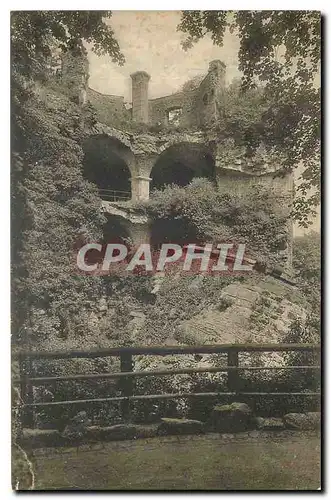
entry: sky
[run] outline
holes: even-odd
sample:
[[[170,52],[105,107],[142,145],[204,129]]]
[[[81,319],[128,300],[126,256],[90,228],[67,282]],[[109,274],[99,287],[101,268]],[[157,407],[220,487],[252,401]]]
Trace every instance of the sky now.
[[[227,81],[231,82],[233,78],[239,76],[237,55],[239,44],[235,35],[226,34],[223,48],[214,46],[210,38],[206,37],[186,53],[181,47],[181,40],[185,38],[185,35],[176,31],[176,27],[180,21],[180,12],[172,11],[135,11],[114,11],[112,17],[109,21],[126,59],[125,65],[121,67],[111,61],[109,56],[99,57],[89,51],[90,73],[90,87],[100,92],[108,94],[124,95],[126,101],[131,101],[131,83],[130,74],[139,70],[147,71],[151,76],[149,91],[150,98],[168,95],[178,90],[189,79],[199,74],[205,74],[208,69],[209,62],[214,59],[221,59],[227,65]]]
[[[130,74],[139,70],[147,71],[151,76],[149,87],[149,98],[154,98],[170,94],[179,90],[186,81],[197,75],[205,74],[208,69],[209,62],[214,59],[219,59],[226,64],[226,83],[229,84],[233,79],[240,76],[237,56],[239,45],[239,41],[235,34],[225,33],[223,48],[213,45],[211,38],[206,36],[187,52],[182,49],[181,42],[186,36],[176,30],[180,17],[180,11],[113,11],[112,17],[107,21],[112,27],[126,61],[122,67],[112,62],[109,56],[96,56],[92,51],[88,50],[90,69],[89,86],[102,93],[124,96],[125,101],[131,102],[131,81]],[[308,230],[301,228],[294,223],[294,236],[300,236],[312,229],[319,231],[320,225],[320,209],[318,215]],[[299,167],[295,172],[296,183],[302,171]]]

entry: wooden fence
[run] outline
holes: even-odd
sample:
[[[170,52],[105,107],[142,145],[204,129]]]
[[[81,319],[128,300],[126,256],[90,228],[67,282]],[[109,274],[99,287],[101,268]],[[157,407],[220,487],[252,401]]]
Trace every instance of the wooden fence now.
[[[239,353],[292,352],[300,353],[309,352],[320,353],[320,345],[314,344],[291,344],[232,344],[193,346],[175,346],[161,347],[157,346],[112,348],[83,351],[77,350],[49,352],[32,352],[22,351],[15,354],[19,361],[21,377],[13,382],[20,384],[23,404],[23,424],[27,427],[33,426],[34,410],[40,407],[79,405],[98,403],[120,402],[123,420],[128,420],[130,415],[130,403],[134,401],[197,398],[224,396],[272,396],[279,397],[283,396],[320,397],[320,392],[250,392],[241,390],[240,377],[240,372],[244,371],[281,370],[308,370],[320,372],[320,365],[276,366],[239,366]],[[134,395],[134,378],[143,377],[169,376],[178,374],[216,373],[226,372],[228,376],[227,383],[228,392],[215,392],[156,394]],[[121,396],[73,400],[38,402],[34,401],[33,387],[55,383],[61,381],[97,380],[98,379],[118,379]],[[67,360],[75,358],[93,359],[107,357],[120,357],[120,372],[36,377],[34,371],[33,362],[37,360],[53,360],[58,359]],[[133,357],[139,355],[152,356],[203,354],[222,354],[227,354],[227,366],[217,367],[213,366],[201,368],[183,368],[167,370],[139,371],[133,371]]]

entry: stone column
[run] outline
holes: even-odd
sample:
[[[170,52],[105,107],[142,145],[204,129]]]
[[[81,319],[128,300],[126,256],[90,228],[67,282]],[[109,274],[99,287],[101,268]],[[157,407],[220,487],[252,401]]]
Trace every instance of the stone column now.
[[[150,181],[153,180],[149,177],[138,175],[139,176],[132,177],[131,180],[131,188],[132,196],[131,200],[134,202],[141,201],[148,201],[149,199],[149,189]]]
[[[139,71],[130,75],[132,80],[132,118],[134,122],[148,123],[148,86],[150,78],[150,75],[144,71]]]
[[[131,180],[132,196],[132,201],[148,201],[149,197],[150,181],[152,180],[150,176],[153,166],[157,157],[155,154],[147,155],[142,154],[140,155],[136,155],[136,164],[135,168],[136,174],[132,176]]]
[[[81,46],[68,51],[62,55],[61,70],[61,81],[63,85],[67,89],[70,99],[82,106],[87,103],[87,95],[89,72],[89,65],[86,50]]]

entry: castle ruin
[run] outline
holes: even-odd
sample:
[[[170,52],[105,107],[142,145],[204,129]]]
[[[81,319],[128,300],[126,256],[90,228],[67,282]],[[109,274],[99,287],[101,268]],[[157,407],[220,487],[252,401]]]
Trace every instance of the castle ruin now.
[[[225,90],[226,67],[224,63],[218,60],[211,61],[205,76],[197,88],[186,92],[182,91],[154,99],[149,99],[149,84],[151,77],[145,70],[131,74],[132,88],[132,106],[125,105],[124,96],[104,95],[88,87],[88,66],[86,55],[65,55],[62,66],[62,83],[82,106],[89,101],[96,111],[97,121],[85,145],[86,176],[98,186],[103,203],[103,209],[108,216],[110,228],[121,227],[136,243],[147,240],[150,236],[149,221],[135,212],[134,205],[138,202],[148,202],[151,190],[168,184],[187,185],[196,177],[203,177],[212,181],[216,189],[230,193],[239,193],[250,189],[252,185],[261,185],[273,192],[281,214],[289,215],[294,195],[293,173],[284,171],[280,159],[266,153],[262,146],[251,157],[247,157],[245,147],[237,144],[234,139],[221,136],[215,126],[222,117],[222,102],[226,99]],[[291,268],[292,242],[292,223],[289,219],[287,248],[283,249],[287,268]]]

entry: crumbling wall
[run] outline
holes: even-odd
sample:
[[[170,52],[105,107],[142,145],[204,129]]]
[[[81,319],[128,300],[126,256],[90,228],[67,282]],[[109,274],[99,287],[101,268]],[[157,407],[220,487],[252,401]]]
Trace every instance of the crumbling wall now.
[[[199,126],[205,126],[217,122],[219,115],[219,105],[222,101],[225,85],[225,65],[220,61],[216,60],[209,63],[209,70],[206,76],[200,85],[197,92],[196,107],[196,118]]]
[[[130,111],[125,108],[124,103],[124,97],[120,96],[110,95],[104,95],[88,87],[87,92],[87,97],[88,101],[92,104],[96,111],[98,121],[107,125],[112,126],[123,126],[126,122],[131,120],[131,116]]]
[[[88,81],[88,74],[89,66],[86,52],[83,47],[78,47],[74,50],[68,51],[62,55],[61,62],[61,82],[65,93],[73,102],[81,104],[86,104],[87,100],[87,94],[86,96]]]
[[[149,122],[152,124],[159,124],[164,126],[168,125],[168,111],[177,108],[182,108],[182,114],[180,118],[180,126],[192,126],[197,125],[196,112],[195,113],[196,91],[194,90],[189,92],[179,92],[171,95],[158,98],[149,101]]]

